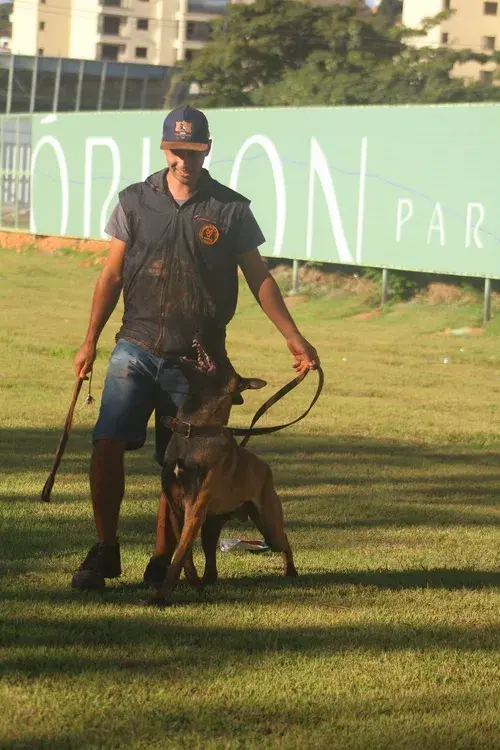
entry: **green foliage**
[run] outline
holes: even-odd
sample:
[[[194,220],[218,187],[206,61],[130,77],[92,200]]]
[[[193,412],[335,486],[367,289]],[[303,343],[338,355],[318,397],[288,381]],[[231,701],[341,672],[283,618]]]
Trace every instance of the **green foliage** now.
[[[500,100],[500,88],[478,82],[469,85],[451,73],[457,64],[474,60],[483,63],[494,58],[467,50],[416,48],[406,40],[419,33],[398,24],[400,2],[384,2],[376,15],[367,12],[363,3],[354,2],[349,5],[315,6],[284,0],[258,0],[252,4],[231,4],[226,15],[213,23],[212,39],[184,69],[176,80],[186,84],[197,82],[202,93],[197,102],[206,107],[241,106],[271,106],[348,105],[496,101]],[[426,30],[450,15],[450,10],[424,21]]]

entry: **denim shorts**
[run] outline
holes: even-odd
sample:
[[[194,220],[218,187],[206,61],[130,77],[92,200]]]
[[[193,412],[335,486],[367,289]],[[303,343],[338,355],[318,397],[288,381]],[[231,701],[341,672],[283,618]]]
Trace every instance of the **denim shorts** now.
[[[160,421],[163,416],[174,416],[188,394],[188,382],[176,364],[176,359],[157,356],[137,345],[124,339],[119,339],[111,355],[106,376],[98,419],[93,432],[93,441],[104,439],[124,441],[127,450],[134,450],[143,446],[146,439],[148,422],[154,410],[156,438],[155,458],[161,465],[171,433]]]

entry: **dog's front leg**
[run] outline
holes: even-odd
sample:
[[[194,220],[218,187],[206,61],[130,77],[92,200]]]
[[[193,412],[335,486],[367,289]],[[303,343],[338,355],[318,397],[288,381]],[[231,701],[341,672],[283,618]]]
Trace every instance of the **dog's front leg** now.
[[[158,591],[154,601],[159,605],[167,605],[171,603],[172,594],[178,581],[182,569],[191,551],[196,538],[205,519],[207,500],[205,493],[201,491],[196,498],[190,499],[185,497],[185,514],[184,523],[178,544],[170,566],[167,571],[166,577],[164,583]]]

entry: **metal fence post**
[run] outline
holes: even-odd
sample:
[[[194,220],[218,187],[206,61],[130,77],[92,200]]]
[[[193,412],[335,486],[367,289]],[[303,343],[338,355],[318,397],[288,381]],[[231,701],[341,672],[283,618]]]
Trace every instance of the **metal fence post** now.
[[[80,63],[77,82],[76,98],[75,103],[75,111],[79,112],[81,104],[81,99],[83,80],[84,73],[85,61],[81,59]]]
[[[297,294],[299,287],[299,271],[300,265],[298,260],[293,260],[292,271],[292,287],[290,291],[291,294]]]
[[[149,79],[147,75],[143,80],[142,86],[141,88],[140,107],[141,109],[145,109],[146,105],[146,101],[148,88],[148,83]]]
[[[483,319],[486,324],[491,318],[491,278],[485,278],[484,283],[484,298]]]
[[[128,75],[128,67],[129,66],[125,65],[122,81],[119,103],[118,108],[119,110],[123,110],[124,108],[126,96],[126,91]]]
[[[15,59],[15,55],[11,55],[9,68],[8,79],[7,93],[6,102],[6,108],[5,110],[8,115],[11,111],[12,104],[13,84],[14,73]]]
[[[38,68],[38,54],[34,58],[31,83],[30,99],[30,103],[29,112],[33,113],[35,109],[36,99],[37,82]]]
[[[102,111],[102,106],[106,79],[107,65],[107,61],[105,60],[102,67],[101,72],[99,89],[97,107],[97,111]]]
[[[388,299],[388,280],[389,276],[388,269],[384,268],[382,270],[382,283],[381,302],[382,307],[387,303]]]
[[[62,59],[60,56],[57,63],[55,80],[54,87],[53,102],[52,111],[57,113],[58,107],[61,75],[62,69]]]

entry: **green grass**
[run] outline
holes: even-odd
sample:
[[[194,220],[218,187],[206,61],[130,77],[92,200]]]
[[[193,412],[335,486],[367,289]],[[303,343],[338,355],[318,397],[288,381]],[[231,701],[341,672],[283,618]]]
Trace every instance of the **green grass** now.
[[[150,439],[145,449],[127,457],[127,488],[120,528],[124,574],[101,594],[82,595],[69,589],[70,574],[94,539],[86,477],[95,407],[78,406],[74,428],[49,506],[37,500],[51,465],[74,384],[71,360],[84,335],[92,290],[99,268],[81,266],[77,254],[43,255],[32,250],[24,254],[0,252],[0,438],[1,442],[0,729],[0,748],[499,748],[500,608],[499,520],[500,448],[499,316],[482,337],[439,336],[444,329],[479,324],[481,306],[394,305],[370,321],[352,317],[368,308],[362,297],[341,293],[331,300],[316,298],[294,305],[294,315],[322,355],[326,378],[324,396],[304,423],[272,437],[252,439],[250,446],[272,464],[301,578],[292,583],[280,579],[278,554],[219,553],[220,584],[200,596],[181,582],[174,607],[159,612],[148,606],[149,595],[137,586],[152,548],[159,481]],[[289,357],[279,337],[243,288],[238,313],[229,330],[229,352],[241,374],[267,378],[268,389],[250,394],[244,407],[234,410],[234,423],[244,426],[257,406],[292,375]],[[263,421],[277,423],[297,415],[313,393],[314,374]],[[119,318],[118,312],[105,330],[94,376],[94,394],[98,399]],[[227,527],[223,534],[256,536],[251,527]]]

